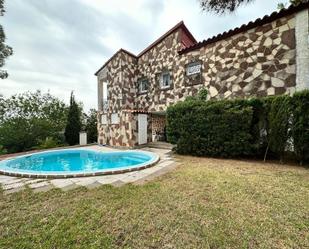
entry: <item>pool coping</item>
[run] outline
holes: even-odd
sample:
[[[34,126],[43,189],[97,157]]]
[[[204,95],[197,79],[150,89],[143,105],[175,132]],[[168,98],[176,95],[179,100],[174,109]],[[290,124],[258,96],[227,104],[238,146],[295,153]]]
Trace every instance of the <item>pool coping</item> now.
[[[157,154],[152,152],[148,152],[140,150],[130,150],[133,152],[140,152],[146,154],[151,154],[153,158],[151,159],[149,163],[143,163],[134,167],[128,168],[116,168],[112,170],[99,171],[95,172],[78,173],[66,174],[57,173],[53,174],[39,174],[23,172],[14,172],[0,169],[0,174],[10,176],[28,178],[51,179],[63,179],[79,177],[88,177],[95,176],[110,175],[121,174],[146,169],[152,167],[160,161],[160,156]],[[42,152],[37,152],[19,156],[11,157],[1,161],[7,161],[26,156],[29,156],[33,154],[39,154],[51,151],[55,152],[56,151],[73,150],[71,149],[61,149],[57,150],[49,150]],[[82,150],[94,151],[102,153],[102,151],[87,148]],[[108,152],[111,153],[122,152],[120,151]],[[124,150],[127,151],[129,150]]]

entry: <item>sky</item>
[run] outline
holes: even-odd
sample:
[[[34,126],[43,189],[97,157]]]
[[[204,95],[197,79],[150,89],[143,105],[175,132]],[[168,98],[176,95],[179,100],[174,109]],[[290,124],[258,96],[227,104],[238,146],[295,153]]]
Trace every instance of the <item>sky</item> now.
[[[94,74],[118,49],[123,48],[135,54],[140,52],[156,39],[182,20],[198,41],[204,40],[217,34],[231,29],[275,11],[279,0],[256,0],[249,4],[240,8],[234,14],[217,15],[201,11],[198,0],[75,0],[5,0],[6,13],[0,20],[4,28],[7,38],[6,43],[13,48],[14,54],[6,60],[5,68],[9,74],[8,78],[0,81],[0,93],[7,97],[15,94],[39,89],[44,92],[48,91],[52,94],[69,103],[70,92],[74,91],[77,100],[83,102],[86,111],[92,108],[97,108],[97,81]]]

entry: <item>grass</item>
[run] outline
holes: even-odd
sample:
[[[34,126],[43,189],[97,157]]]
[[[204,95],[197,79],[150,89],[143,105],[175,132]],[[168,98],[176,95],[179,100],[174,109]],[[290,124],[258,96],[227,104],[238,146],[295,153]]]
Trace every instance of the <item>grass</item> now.
[[[110,186],[104,186],[91,190],[81,188],[67,192],[57,190],[34,194],[29,190],[7,196],[0,193],[0,248],[100,248],[295,248],[309,248],[309,173],[307,168],[231,160],[206,159],[190,157],[176,157],[182,164],[177,169],[143,186],[127,185],[117,188]]]

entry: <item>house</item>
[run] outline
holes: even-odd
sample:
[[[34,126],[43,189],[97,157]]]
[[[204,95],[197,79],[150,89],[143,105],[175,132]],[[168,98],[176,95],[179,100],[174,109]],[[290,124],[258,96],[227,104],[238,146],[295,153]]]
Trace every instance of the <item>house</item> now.
[[[120,48],[95,74],[98,80],[98,143],[103,144],[132,147],[154,141],[165,139],[165,112],[167,107],[190,96],[194,95],[202,88],[206,88],[209,93],[209,98],[227,98],[261,96],[284,94],[291,94],[297,90],[309,88],[309,52],[308,3],[304,3],[297,6],[293,6],[236,28],[200,42],[195,39],[182,21],[159,38],[137,55]]]

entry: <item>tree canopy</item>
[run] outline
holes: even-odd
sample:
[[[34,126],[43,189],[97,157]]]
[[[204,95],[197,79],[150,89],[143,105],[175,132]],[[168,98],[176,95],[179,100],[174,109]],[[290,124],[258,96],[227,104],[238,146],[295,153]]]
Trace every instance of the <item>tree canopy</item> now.
[[[214,12],[218,14],[229,13],[234,12],[239,6],[244,5],[254,1],[255,0],[200,0],[200,5],[203,10],[211,12]],[[304,2],[308,2],[308,0],[289,0],[289,2],[287,3],[279,3],[278,5],[278,9],[286,8],[288,4],[295,5],[297,5]]]
[[[202,9],[208,11],[214,12],[218,14],[222,14],[228,12],[233,12],[240,6],[248,3],[254,1],[252,0],[200,0],[200,4]]]
[[[6,36],[5,35],[4,30],[1,24],[0,25],[0,68],[2,68],[5,64],[5,59],[13,54],[13,49],[5,43]],[[4,5],[4,0],[0,0],[0,16],[3,16],[5,12]],[[0,69],[0,78],[3,79],[7,78],[8,76],[8,74],[6,70]]]
[[[86,124],[85,129],[87,133],[88,144],[89,143],[93,143],[97,142],[97,111],[94,109],[90,109],[90,110],[86,118]]]
[[[64,142],[63,133],[65,127],[67,114],[67,107],[64,102],[48,93],[43,94],[39,91],[34,92],[27,92],[6,98],[0,96],[0,150],[3,149],[10,153],[28,150],[38,147],[49,138],[49,144],[51,139],[53,140],[55,144],[61,144]]]

